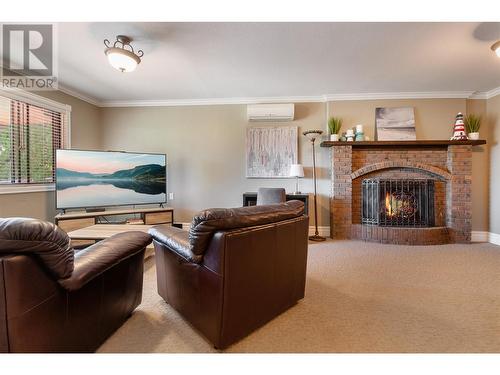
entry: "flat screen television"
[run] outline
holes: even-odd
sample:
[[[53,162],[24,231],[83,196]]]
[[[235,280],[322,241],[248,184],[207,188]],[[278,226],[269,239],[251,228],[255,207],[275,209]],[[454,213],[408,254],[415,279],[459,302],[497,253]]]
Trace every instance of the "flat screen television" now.
[[[56,150],[56,209],[85,208],[147,204],[161,204],[166,202],[166,184],[167,180],[166,167],[166,154],[139,153],[106,151],[66,150]]]

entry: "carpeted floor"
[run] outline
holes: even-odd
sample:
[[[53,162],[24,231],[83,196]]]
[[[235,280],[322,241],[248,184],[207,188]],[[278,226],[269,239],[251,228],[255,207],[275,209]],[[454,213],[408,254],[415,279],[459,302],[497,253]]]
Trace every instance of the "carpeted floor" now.
[[[306,297],[295,306],[243,340],[228,348],[226,352],[500,352],[500,247],[488,244],[431,246],[427,247],[391,246],[353,241],[328,241],[320,244],[310,244],[309,249]],[[146,262],[143,301],[130,319],[100,348],[99,352],[214,352],[213,347],[157,295],[154,257]]]

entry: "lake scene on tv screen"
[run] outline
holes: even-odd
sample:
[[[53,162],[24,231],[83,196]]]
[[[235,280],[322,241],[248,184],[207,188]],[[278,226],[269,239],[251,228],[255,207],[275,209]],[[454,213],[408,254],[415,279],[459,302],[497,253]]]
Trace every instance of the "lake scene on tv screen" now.
[[[56,179],[57,209],[70,208],[93,207],[120,205],[146,204],[161,203],[166,202],[166,156],[161,154],[147,154],[116,152],[107,152],[64,150],[57,150]]]

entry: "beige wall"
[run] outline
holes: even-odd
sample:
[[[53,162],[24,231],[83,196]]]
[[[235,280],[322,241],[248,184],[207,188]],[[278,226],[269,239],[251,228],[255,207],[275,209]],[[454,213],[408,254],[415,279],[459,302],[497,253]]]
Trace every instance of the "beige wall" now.
[[[342,117],[344,121],[343,129],[360,124],[364,124],[365,134],[373,140],[375,132],[375,108],[380,107],[401,107],[405,106],[414,107],[415,111],[415,116],[417,139],[429,140],[436,139],[449,139],[451,135],[455,117],[458,112],[466,113],[470,111],[485,115],[485,101],[479,100],[453,99],[399,99],[397,100],[338,101],[330,102],[329,115]],[[484,167],[488,161],[486,147],[474,147],[473,154],[473,210],[472,227],[474,231],[488,231],[488,197],[487,193],[488,179],[488,174]]]
[[[374,140],[375,126],[375,109],[378,107],[414,107],[415,111],[415,116],[417,139],[449,139],[452,133],[452,128],[457,112],[466,113],[466,99],[399,99],[397,100],[378,100],[356,101],[340,101],[330,102],[329,113],[330,116],[341,116],[344,120],[343,128],[353,127],[357,124],[364,124],[365,135],[369,136],[371,140]]]
[[[275,180],[245,179],[245,127],[259,125],[246,122],[246,105],[225,105],[227,106],[102,108],[102,146],[106,149],[121,149],[135,151],[166,152],[169,160],[169,191],[174,192],[175,198],[170,204],[176,208],[177,221],[189,221],[195,212],[205,207],[229,207],[241,204],[241,194],[245,191],[254,191],[261,186],[282,186],[293,192],[293,180],[281,179]],[[329,114],[342,117],[344,121],[344,129],[360,123],[365,125],[365,134],[374,139],[375,107],[413,106],[415,110],[418,139],[446,139],[450,137],[455,116],[459,112],[473,112],[485,115],[486,103],[480,100],[468,101],[464,99],[420,99],[408,100],[335,101],[328,103]],[[475,147],[473,158],[474,181],[473,186],[473,231],[488,231],[488,174],[484,167],[488,161],[487,147]],[[329,226],[330,162],[330,149],[318,148],[317,153],[318,162],[319,226]],[[315,128],[325,129],[325,104],[317,103],[296,104],[297,120],[289,124],[299,126],[300,131]],[[301,191],[312,193],[310,149],[305,138],[300,136],[299,160],[306,168],[306,178],[301,181]],[[267,123],[260,126],[271,126]]]
[[[71,143],[73,148],[86,148],[95,149],[100,147],[100,113],[99,108],[81,100],[60,92],[37,92],[37,94],[62,103],[71,105],[72,109],[71,134]],[[0,217],[19,216],[33,217],[45,220],[53,221],[56,212],[55,207],[55,192],[43,192],[16,194],[0,194]]]
[[[109,149],[152,152],[166,152],[169,164],[169,191],[174,193],[174,200],[169,203],[176,208],[176,221],[189,221],[194,213],[201,209],[209,207],[227,207],[240,205],[242,192],[255,191],[262,186],[276,187],[283,186],[289,193],[294,190],[294,179],[246,179],[245,174],[245,131],[248,126],[273,126],[269,123],[248,123],[246,116],[246,105],[160,107],[99,108],[60,92],[46,92],[43,96],[72,106],[72,147],[87,149]],[[360,123],[365,125],[365,134],[374,139],[375,107],[413,106],[415,110],[418,139],[446,139],[450,137],[454,118],[457,112],[482,114],[485,119],[481,132],[482,138],[488,138],[488,147],[475,147],[473,157],[473,231],[488,231],[490,222],[492,230],[500,234],[500,221],[489,215],[489,199],[491,195],[491,206],[500,211],[500,200],[488,193],[500,189],[500,180],[493,175],[494,161],[500,162],[500,152],[497,148],[500,131],[499,96],[488,100],[442,99],[335,101],[328,103],[329,114],[342,117],[344,121],[343,130]],[[31,216],[51,220],[54,215],[54,193],[38,193],[0,195],[0,216]],[[317,148],[319,208],[319,226],[329,226],[330,162],[330,149]],[[317,128],[325,130],[326,103],[298,103],[296,107],[296,121],[276,124],[298,126],[300,131]],[[299,135],[299,161],[306,167],[306,177],[300,181],[301,191],[311,193],[313,189],[311,174],[311,148],[305,137]],[[488,154],[491,146],[491,178],[488,182]]]
[[[102,108],[102,145],[104,149],[110,149],[167,153],[168,162],[168,191],[174,193],[174,200],[168,203],[175,208],[176,221],[189,222],[194,214],[201,209],[212,207],[233,207],[242,205],[242,194],[247,191],[255,191],[260,187],[284,187],[289,192],[294,192],[294,179],[246,179],[245,150],[246,130],[248,126],[299,126],[299,132],[311,129],[323,128],[325,123],[325,103],[302,103],[296,105],[296,120],[289,123],[248,123],[246,116],[246,105],[167,107]],[[318,150],[318,158],[319,226],[329,226],[329,182],[328,171],[329,159],[327,153]],[[299,135],[299,162],[303,163],[306,169],[306,177],[299,182],[302,192],[313,192],[311,177],[311,151],[310,144],[303,135]]]
[[[487,140],[486,146],[473,146],[472,163],[472,231],[489,231],[489,161],[489,152],[491,139],[489,129],[489,125],[487,120],[486,105],[486,100],[467,100],[466,111],[467,114],[475,114],[481,116],[482,122],[480,132],[480,137]]]
[[[489,126],[490,140],[490,192],[490,232],[497,234],[500,234],[500,94],[495,97],[487,100],[487,113]]]

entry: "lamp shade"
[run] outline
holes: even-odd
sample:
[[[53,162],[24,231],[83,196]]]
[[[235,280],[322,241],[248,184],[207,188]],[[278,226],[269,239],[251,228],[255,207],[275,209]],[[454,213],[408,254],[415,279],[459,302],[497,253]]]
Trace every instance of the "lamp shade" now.
[[[321,130],[307,130],[309,131],[304,131],[302,134],[308,138],[310,140],[314,142],[316,138],[317,138],[324,132]]]
[[[130,72],[134,71],[137,66],[141,61],[139,57],[133,53],[127,50],[120,48],[116,48],[112,47],[107,49],[105,53],[111,66],[118,70],[122,72]]]
[[[290,171],[290,177],[304,177],[304,170],[302,165],[300,164],[291,164]]]

